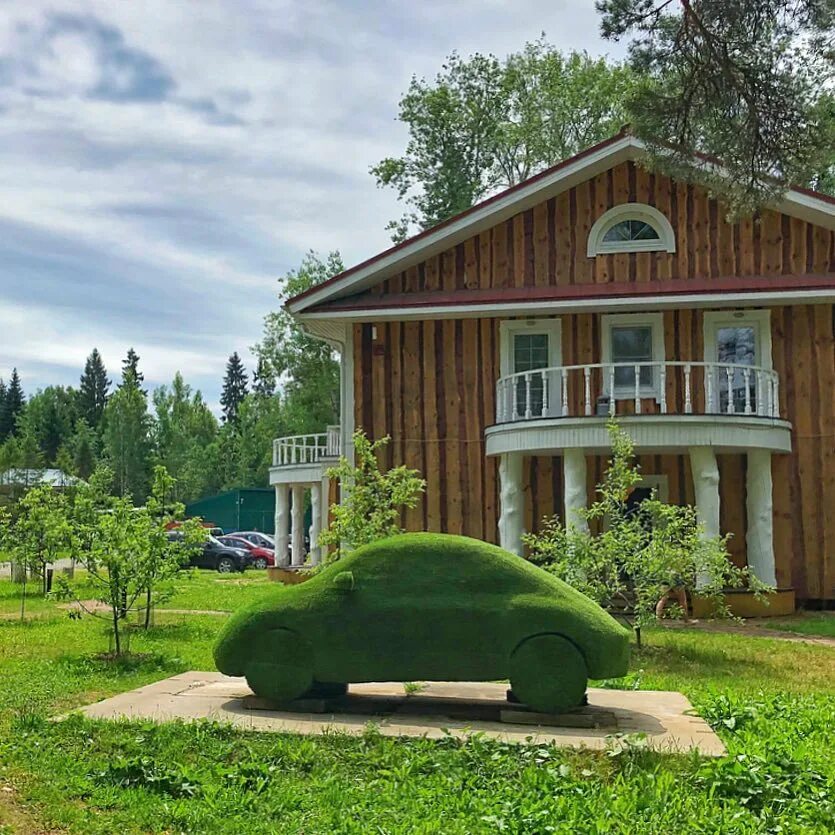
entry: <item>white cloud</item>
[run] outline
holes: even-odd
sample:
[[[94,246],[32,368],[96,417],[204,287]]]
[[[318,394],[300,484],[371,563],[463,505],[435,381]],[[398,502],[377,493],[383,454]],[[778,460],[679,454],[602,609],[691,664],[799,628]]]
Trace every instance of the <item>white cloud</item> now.
[[[275,277],[295,265],[306,249],[341,249],[347,263],[359,261],[389,244],[384,223],[401,212],[393,194],[379,191],[367,171],[371,163],[402,150],[406,131],[395,120],[397,102],[412,74],[433,76],[450,50],[507,53],[545,30],[557,46],[603,52],[593,0],[426,1],[415,4],[334,0],[149,0],[139,3],[104,0],[32,0],[5,8],[0,23],[0,226],[15,231],[0,239],[0,315],[6,327],[0,350],[0,377],[16,364],[27,369],[29,389],[50,382],[74,383],[87,352],[97,344],[113,367],[131,343],[141,352],[148,376],[164,380],[179,368],[216,399],[226,355],[256,342],[264,313],[275,306]],[[177,328],[172,308],[179,304],[192,315]],[[10,316],[26,325],[12,328]]]

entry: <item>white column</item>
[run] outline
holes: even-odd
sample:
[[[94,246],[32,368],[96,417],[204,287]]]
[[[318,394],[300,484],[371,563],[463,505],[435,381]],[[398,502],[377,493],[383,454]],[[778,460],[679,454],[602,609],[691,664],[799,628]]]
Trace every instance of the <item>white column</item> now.
[[[276,499],[275,522],[276,559],[278,566],[287,566],[289,561],[289,489],[287,484],[277,484],[275,487]]]
[[[579,511],[585,510],[587,506],[587,463],[585,453],[580,449],[563,449],[564,488],[564,521],[566,525],[572,524],[578,532],[588,532],[588,523]]]
[[[316,482],[311,485],[311,523],[309,535],[310,537],[310,552],[312,564],[317,565],[320,561],[320,551],[318,542],[321,525],[322,486],[321,482]]]
[[[524,499],[522,487],[522,454],[514,453],[500,456],[499,470],[500,486],[500,500],[499,537],[501,547],[515,554],[522,555],[523,551],[522,535],[523,531],[523,505]]]
[[[305,488],[301,485],[294,485],[292,488],[292,532],[291,545],[292,565],[303,565],[305,555],[304,542],[304,498]]]
[[[748,567],[760,581],[776,587],[776,576],[773,540],[773,511],[771,453],[766,450],[752,450],[747,453],[747,478],[746,489],[747,527],[746,538]]]
[[[720,511],[719,472],[716,457],[712,447],[694,447],[689,450],[698,517],[703,527],[703,538],[711,539],[720,536]],[[697,580],[703,584],[708,582],[710,578],[702,576]]]

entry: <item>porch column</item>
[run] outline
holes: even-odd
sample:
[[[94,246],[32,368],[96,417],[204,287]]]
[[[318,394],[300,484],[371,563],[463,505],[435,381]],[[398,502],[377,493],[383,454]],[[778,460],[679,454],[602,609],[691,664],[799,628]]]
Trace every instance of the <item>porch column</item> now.
[[[292,488],[292,536],[291,543],[292,565],[296,566],[303,564],[305,555],[304,548],[304,498],[305,488],[301,485],[294,485]]]
[[[711,539],[720,536],[720,511],[719,472],[715,454],[711,447],[694,447],[689,450],[698,517],[703,527],[703,538]],[[703,576],[697,579],[697,584],[706,584],[710,578]]]
[[[776,577],[773,541],[773,511],[771,453],[766,450],[752,450],[747,453],[747,472],[746,491],[747,525],[746,540],[748,565],[751,572],[761,581],[776,587]]]
[[[500,456],[499,468],[500,494],[499,538],[501,547],[515,554],[522,555],[523,551],[522,536],[523,530],[524,496],[522,488],[522,455],[518,453],[509,453]]]
[[[275,484],[275,491],[276,496],[275,525],[276,559],[278,566],[287,566],[289,561],[289,489],[287,484]]]
[[[311,523],[309,535],[310,537],[310,549],[311,561],[314,566],[320,563],[320,552],[318,541],[321,528],[322,504],[322,486],[321,482],[314,482],[311,486]]]
[[[585,453],[580,449],[563,449],[564,488],[564,521],[566,525],[572,524],[578,532],[588,532],[588,523],[579,511],[585,510],[587,506],[587,463]]]

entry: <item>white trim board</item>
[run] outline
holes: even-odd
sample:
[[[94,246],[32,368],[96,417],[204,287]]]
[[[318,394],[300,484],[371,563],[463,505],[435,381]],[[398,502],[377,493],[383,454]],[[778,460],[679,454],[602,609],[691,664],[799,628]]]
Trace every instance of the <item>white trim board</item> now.
[[[302,314],[297,318],[306,322],[334,319],[359,322],[380,321],[404,321],[461,318],[489,318],[509,316],[541,315],[545,313],[574,313],[607,311],[616,312],[630,312],[643,309],[656,310],[699,308],[734,308],[765,305],[784,306],[799,304],[835,303],[835,287],[828,289],[785,291],[761,291],[732,293],[684,294],[669,296],[616,297],[542,301],[517,301],[502,303],[449,305],[359,309]]]

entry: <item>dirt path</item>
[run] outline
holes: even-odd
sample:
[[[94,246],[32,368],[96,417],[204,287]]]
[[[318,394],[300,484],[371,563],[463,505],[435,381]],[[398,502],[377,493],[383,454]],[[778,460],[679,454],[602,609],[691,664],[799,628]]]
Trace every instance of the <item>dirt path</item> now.
[[[673,629],[696,630],[708,632],[743,635],[749,637],[767,638],[791,642],[820,645],[835,648],[835,638],[797,633],[788,631],[767,628],[748,623],[739,624],[714,622],[710,621],[685,623],[669,620],[671,621],[663,621],[663,627]]]

